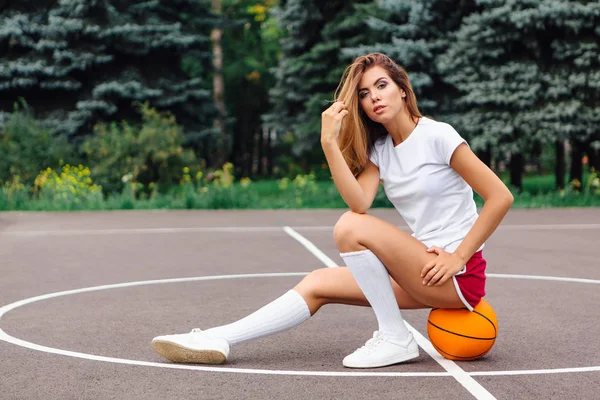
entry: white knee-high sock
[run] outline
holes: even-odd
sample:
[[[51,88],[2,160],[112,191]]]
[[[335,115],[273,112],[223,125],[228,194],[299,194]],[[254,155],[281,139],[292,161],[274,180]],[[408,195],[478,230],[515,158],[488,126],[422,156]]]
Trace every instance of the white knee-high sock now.
[[[340,254],[374,311],[377,319],[380,331],[391,337],[401,341],[405,340],[408,336],[409,332],[403,320],[393,291],[388,272],[384,265],[372,251],[368,250]]]
[[[293,328],[310,318],[311,315],[308,306],[302,296],[294,290],[290,290],[280,297],[251,314],[237,321],[230,324],[209,329],[204,331],[207,335],[226,339],[230,344],[234,344],[270,335],[289,329]]]

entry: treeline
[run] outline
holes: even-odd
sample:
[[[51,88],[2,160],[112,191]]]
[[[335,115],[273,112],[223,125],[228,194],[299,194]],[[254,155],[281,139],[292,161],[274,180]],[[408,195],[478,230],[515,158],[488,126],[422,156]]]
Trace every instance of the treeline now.
[[[454,125],[489,166],[509,169],[511,185],[520,190],[526,166],[554,170],[557,188],[564,188],[567,171],[569,181],[582,182],[585,164],[600,171],[600,1],[526,0],[344,0],[183,0],[121,1],[109,0],[31,1],[0,2],[0,135],[6,140],[9,122],[14,119],[14,104],[23,99],[59,144],[67,141],[85,153],[82,145],[99,132],[98,125],[110,121],[138,121],[140,103],[174,115],[181,131],[183,148],[194,153],[206,168],[219,168],[227,161],[234,163],[236,176],[277,177],[320,169],[324,159],[319,146],[320,113],[331,101],[344,67],[358,55],[381,50],[408,69],[423,113]],[[0,171],[0,179],[6,179],[6,171]]]

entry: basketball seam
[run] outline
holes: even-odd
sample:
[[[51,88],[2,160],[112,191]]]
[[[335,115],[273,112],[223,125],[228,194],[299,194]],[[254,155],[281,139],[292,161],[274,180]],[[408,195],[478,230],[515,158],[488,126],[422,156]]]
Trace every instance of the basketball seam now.
[[[434,347],[438,352],[443,353],[451,357],[454,357],[459,359],[463,359],[466,361],[479,358],[488,353],[491,348],[479,354],[471,356],[457,356],[447,352],[443,350],[434,344],[432,343]]]
[[[495,337],[497,336],[497,332],[496,325],[486,316],[479,312],[474,310],[475,311],[472,311],[476,313],[490,322],[494,328],[495,333]]]
[[[482,338],[465,335],[453,332],[443,328],[436,325],[430,321],[427,322],[436,328],[448,333],[450,333],[454,335],[466,338],[480,340],[496,340],[496,335],[492,338]],[[495,326],[494,328],[495,332],[496,332]]]

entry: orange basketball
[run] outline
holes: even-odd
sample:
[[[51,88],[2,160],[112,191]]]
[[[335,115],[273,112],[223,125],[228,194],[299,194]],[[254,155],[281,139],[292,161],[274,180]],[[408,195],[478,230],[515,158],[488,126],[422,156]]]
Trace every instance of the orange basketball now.
[[[496,315],[489,303],[482,299],[472,312],[466,309],[432,309],[429,315],[427,329],[429,338],[435,349],[444,357],[451,360],[475,360],[489,352],[496,340],[498,329],[498,324]]]

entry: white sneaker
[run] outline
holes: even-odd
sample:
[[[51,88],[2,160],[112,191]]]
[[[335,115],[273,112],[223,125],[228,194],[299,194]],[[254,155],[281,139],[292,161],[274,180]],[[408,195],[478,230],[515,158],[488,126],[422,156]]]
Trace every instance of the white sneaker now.
[[[224,339],[214,338],[207,336],[204,332],[195,327],[190,333],[159,336],[152,339],[152,347],[161,356],[173,362],[180,363],[222,364],[226,361],[230,351],[229,343]]]
[[[419,356],[419,351],[418,346],[411,332],[408,338],[402,342],[390,338],[379,331],[375,331],[373,337],[367,341],[365,345],[343,359],[343,366],[351,368],[369,368],[382,367],[410,360]]]

